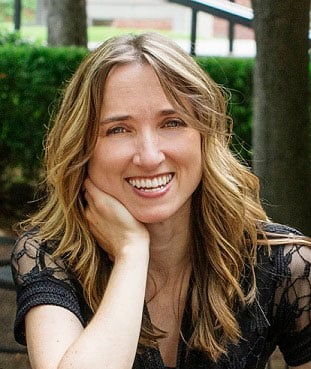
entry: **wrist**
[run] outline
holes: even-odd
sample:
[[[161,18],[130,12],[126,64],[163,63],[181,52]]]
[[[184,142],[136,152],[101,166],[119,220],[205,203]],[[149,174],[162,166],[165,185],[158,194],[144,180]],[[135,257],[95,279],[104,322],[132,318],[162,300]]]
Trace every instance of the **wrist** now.
[[[122,248],[116,256],[115,259],[115,263],[120,262],[133,262],[136,264],[140,262],[144,263],[148,263],[149,261],[149,244],[142,244],[137,243],[133,244],[130,244],[125,247]]]

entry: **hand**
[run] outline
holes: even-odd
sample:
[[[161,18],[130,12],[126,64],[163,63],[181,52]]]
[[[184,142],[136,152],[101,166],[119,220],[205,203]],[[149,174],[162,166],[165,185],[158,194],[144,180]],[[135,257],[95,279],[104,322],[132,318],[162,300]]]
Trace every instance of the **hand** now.
[[[125,256],[128,251],[139,252],[143,251],[149,253],[149,234],[145,226],[134,218],[130,213],[117,199],[102,191],[92,182],[90,178],[87,178],[84,183],[85,189],[85,197],[87,204],[85,211],[85,215],[92,233],[101,247],[106,251],[112,260],[116,260]]]

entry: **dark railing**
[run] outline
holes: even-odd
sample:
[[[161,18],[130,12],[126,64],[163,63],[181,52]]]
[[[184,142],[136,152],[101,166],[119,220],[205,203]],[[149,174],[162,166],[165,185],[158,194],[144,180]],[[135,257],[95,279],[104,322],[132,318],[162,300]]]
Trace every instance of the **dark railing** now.
[[[22,0],[14,0],[14,28],[16,31],[20,30],[21,26],[21,20],[22,4]]]
[[[229,51],[232,52],[233,51],[234,29],[234,24],[239,24],[246,27],[251,28],[253,27],[253,9],[234,3],[234,0],[227,1],[221,0],[207,0],[203,1],[199,0],[168,0],[168,2],[179,4],[185,6],[190,7],[192,11],[191,34],[191,49],[190,51],[191,55],[195,55],[196,41],[197,15],[198,12],[201,11],[226,20],[229,22]]]
[[[222,18],[247,27],[252,27],[253,15],[253,9],[237,4],[236,5],[233,1],[217,0],[167,0],[170,2],[175,3],[189,7],[195,11],[199,11],[206,12],[214,16]]]
[[[197,12],[201,11],[226,20],[229,22],[229,48],[230,54],[233,50],[234,30],[235,23],[249,28],[253,28],[253,9],[234,3],[235,0],[196,0],[166,0],[169,2],[179,4],[188,7],[192,9],[191,36],[191,49],[190,51],[191,55],[195,55],[196,44]],[[311,47],[311,29],[309,32],[309,47]]]

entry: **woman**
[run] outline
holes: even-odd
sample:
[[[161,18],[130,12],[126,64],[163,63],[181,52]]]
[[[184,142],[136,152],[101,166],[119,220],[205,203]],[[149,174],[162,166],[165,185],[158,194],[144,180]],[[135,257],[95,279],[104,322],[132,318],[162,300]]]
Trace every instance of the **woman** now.
[[[60,109],[46,143],[47,189],[48,196],[43,207],[29,222],[27,231],[20,237],[13,254],[12,263],[18,294],[18,304],[15,331],[16,340],[27,345],[33,369],[60,368],[263,368],[275,347],[279,345],[289,365],[302,369],[311,368],[310,272],[311,256],[310,241],[293,229],[270,223],[259,202],[257,179],[235,159],[229,149],[230,133],[224,98],[219,88],[195,63],[189,56],[164,37],[154,34],[111,38],[85,60],[73,77],[66,90]]]

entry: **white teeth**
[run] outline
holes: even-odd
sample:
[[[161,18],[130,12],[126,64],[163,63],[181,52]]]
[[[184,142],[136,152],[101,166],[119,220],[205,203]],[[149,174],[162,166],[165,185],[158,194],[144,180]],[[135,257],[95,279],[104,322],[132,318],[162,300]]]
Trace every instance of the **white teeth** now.
[[[166,185],[172,180],[173,176],[172,174],[167,174],[169,175],[163,175],[163,176],[150,179],[149,178],[143,179],[129,179],[129,182],[132,186],[142,190],[142,191],[149,192],[154,192],[162,188]]]

